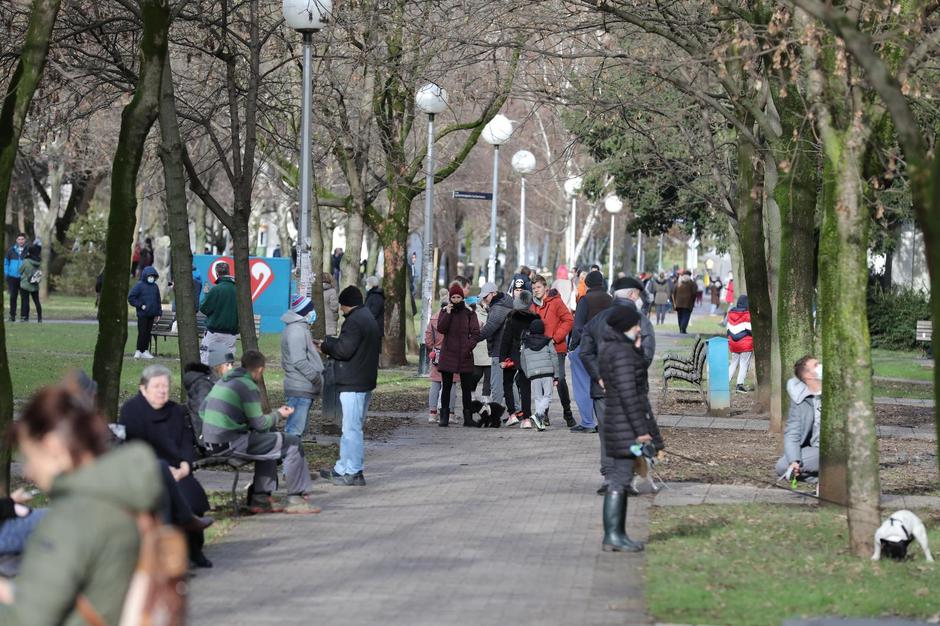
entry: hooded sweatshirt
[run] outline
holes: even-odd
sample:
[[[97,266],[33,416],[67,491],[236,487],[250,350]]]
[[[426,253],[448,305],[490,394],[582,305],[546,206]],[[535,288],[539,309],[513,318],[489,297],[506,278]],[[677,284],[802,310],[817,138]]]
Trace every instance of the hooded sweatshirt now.
[[[0,605],[0,625],[46,625],[85,626],[85,622],[75,609],[77,595],[82,594],[107,624],[117,624],[139,553],[139,535],[134,514],[157,510],[163,491],[158,461],[147,444],[130,442],[110,452],[90,464],[56,478],[49,494],[51,505],[47,514],[29,539],[16,583],[15,601],[14,605]]]
[[[727,324],[727,334],[729,341],[729,348],[732,353],[740,353],[753,351],[753,340],[751,324],[751,317],[748,308],[748,300],[747,295],[741,295],[738,300],[737,306],[729,310]]]
[[[250,431],[267,432],[277,423],[277,412],[263,413],[259,388],[246,369],[240,367],[231,370],[214,385],[199,412],[203,422],[203,437],[207,444],[227,443],[237,440]]]
[[[287,311],[279,318],[285,325],[281,340],[281,363],[284,370],[284,388],[285,396],[290,397],[315,398],[322,390],[322,375],[324,367],[318,351],[314,345],[306,318],[292,311]]]
[[[786,388],[790,401],[790,405],[784,437],[784,452],[788,464],[802,459],[801,451],[805,446],[819,448],[820,431],[821,405],[822,401],[821,394],[812,394],[806,384],[795,376],[788,380]]]

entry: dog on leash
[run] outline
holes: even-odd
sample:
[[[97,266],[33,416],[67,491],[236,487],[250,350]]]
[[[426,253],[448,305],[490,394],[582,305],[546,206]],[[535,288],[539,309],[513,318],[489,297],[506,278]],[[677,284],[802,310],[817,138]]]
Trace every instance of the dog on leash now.
[[[874,537],[874,553],[871,560],[880,560],[883,551],[887,557],[897,560],[904,560],[907,555],[907,549],[911,542],[916,540],[923,552],[927,561],[933,562],[934,560],[928,547],[926,528],[920,519],[913,512],[906,510],[900,510],[891,515],[877,530]]]

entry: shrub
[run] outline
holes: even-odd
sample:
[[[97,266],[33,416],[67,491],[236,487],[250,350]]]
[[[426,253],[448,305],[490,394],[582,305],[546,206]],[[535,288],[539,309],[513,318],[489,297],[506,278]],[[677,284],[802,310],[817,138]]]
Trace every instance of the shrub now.
[[[896,287],[886,291],[878,285],[869,285],[867,309],[870,333],[873,347],[901,350],[908,350],[925,347],[916,343],[916,321],[932,319],[928,293],[907,287]]]
[[[95,292],[95,281],[104,265],[104,245],[106,238],[107,228],[105,216],[95,212],[90,212],[77,218],[70,226],[67,233],[68,240],[75,242],[68,250],[56,243],[56,252],[66,258],[60,275],[51,277],[53,289],[63,294],[81,296],[93,296]]]

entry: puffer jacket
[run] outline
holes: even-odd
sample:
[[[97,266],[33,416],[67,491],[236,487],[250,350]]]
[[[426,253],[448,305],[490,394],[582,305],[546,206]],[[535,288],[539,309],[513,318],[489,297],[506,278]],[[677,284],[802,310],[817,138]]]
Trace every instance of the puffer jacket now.
[[[608,326],[603,336],[599,354],[600,374],[606,387],[604,426],[602,430],[605,448],[608,455],[615,458],[633,458],[629,449],[641,435],[650,435],[656,448],[661,449],[664,445],[649,402],[647,372],[642,354],[624,334],[616,331]]]
[[[729,310],[727,324],[727,334],[729,342],[729,350],[733,353],[753,352],[753,340],[750,314],[748,309],[747,296],[743,294],[739,299],[737,306]]]
[[[526,377],[530,379],[549,377],[556,377],[556,363],[555,352],[551,345],[552,341],[548,336],[527,334],[522,340],[521,353],[521,368]]]
[[[499,360],[504,361],[509,358],[518,366],[521,361],[521,344],[523,335],[529,328],[532,321],[539,319],[538,315],[528,310],[513,310],[506,318],[504,331],[501,340],[499,354]]]
[[[442,309],[439,314],[437,324],[437,330],[444,336],[439,359],[438,368],[443,372],[468,374],[473,372],[474,368],[473,350],[479,340],[480,330],[476,314],[462,302],[453,306],[452,312],[448,313],[446,309]]]
[[[822,400],[821,396],[811,394],[806,384],[795,377],[791,377],[788,381],[786,386],[790,401],[790,406],[784,436],[784,453],[787,465],[802,460],[802,448],[807,447],[814,447],[818,449],[820,436],[819,421]]]
[[[147,282],[147,278],[152,276],[155,277],[158,275],[156,271],[152,266],[147,266],[141,273],[140,279],[131,290],[128,296],[128,302],[136,308],[137,317],[144,318],[148,317],[152,318],[162,316],[161,298],[159,288],[156,283],[151,284]]]
[[[636,303],[629,299],[619,299],[614,299],[614,305],[598,314],[585,328],[582,334],[581,344],[579,353],[583,364],[591,379],[591,398],[597,399],[605,397],[605,392],[598,382],[600,378],[599,355],[599,349],[605,334],[609,327],[607,320],[614,312],[618,306],[628,306],[636,308]],[[641,315],[640,319],[641,337],[641,349],[647,370],[654,360],[656,345],[655,331],[649,318],[645,315]]]
[[[602,287],[598,288],[589,289],[583,297],[579,300],[574,317],[574,323],[571,335],[569,350],[576,350],[580,344],[581,337],[584,327],[598,314],[612,305],[613,299]]]
[[[4,273],[5,277],[20,279],[20,266],[22,262],[26,257],[27,251],[27,247],[20,248],[14,244],[7,252],[4,257]]]
[[[550,289],[540,304],[533,299],[531,310],[541,317],[545,325],[545,333],[553,342],[555,351],[562,354],[567,353],[567,338],[573,327],[574,320],[572,314],[556,290]]]
[[[286,397],[316,398],[322,391],[324,367],[318,351],[313,342],[308,323],[305,318],[292,311],[287,311],[279,318],[285,324],[281,339],[281,364],[284,371],[284,392]]]
[[[481,340],[485,339],[487,343],[488,354],[492,358],[498,358],[500,355],[500,349],[503,331],[504,331],[506,318],[513,309],[512,302],[512,298],[505,293],[499,292],[494,297],[489,307],[487,320],[485,325],[481,328],[480,335]]]
[[[134,514],[156,511],[164,494],[158,461],[148,444],[131,441],[70,473],[57,476],[49,494],[51,507],[28,541],[16,583],[15,602],[11,605],[0,604],[0,624],[7,626],[45,625],[87,626],[76,608],[78,594],[85,597],[107,625],[118,624],[131,577],[138,562],[140,538]]]

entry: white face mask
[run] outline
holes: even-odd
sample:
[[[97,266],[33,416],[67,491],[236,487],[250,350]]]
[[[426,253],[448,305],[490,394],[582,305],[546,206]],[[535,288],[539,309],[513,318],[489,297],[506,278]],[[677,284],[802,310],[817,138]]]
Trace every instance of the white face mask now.
[[[626,337],[627,337],[629,341],[634,342],[636,341],[636,336],[635,332],[631,331],[629,331],[624,333]]]
[[[818,363],[814,371],[816,378],[821,381],[822,380],[823,372],[823,367],[821,363]]]
[[[156,279],[155,277],[151,276],[147,278],[147,282],[151,284],[155,283]]]

